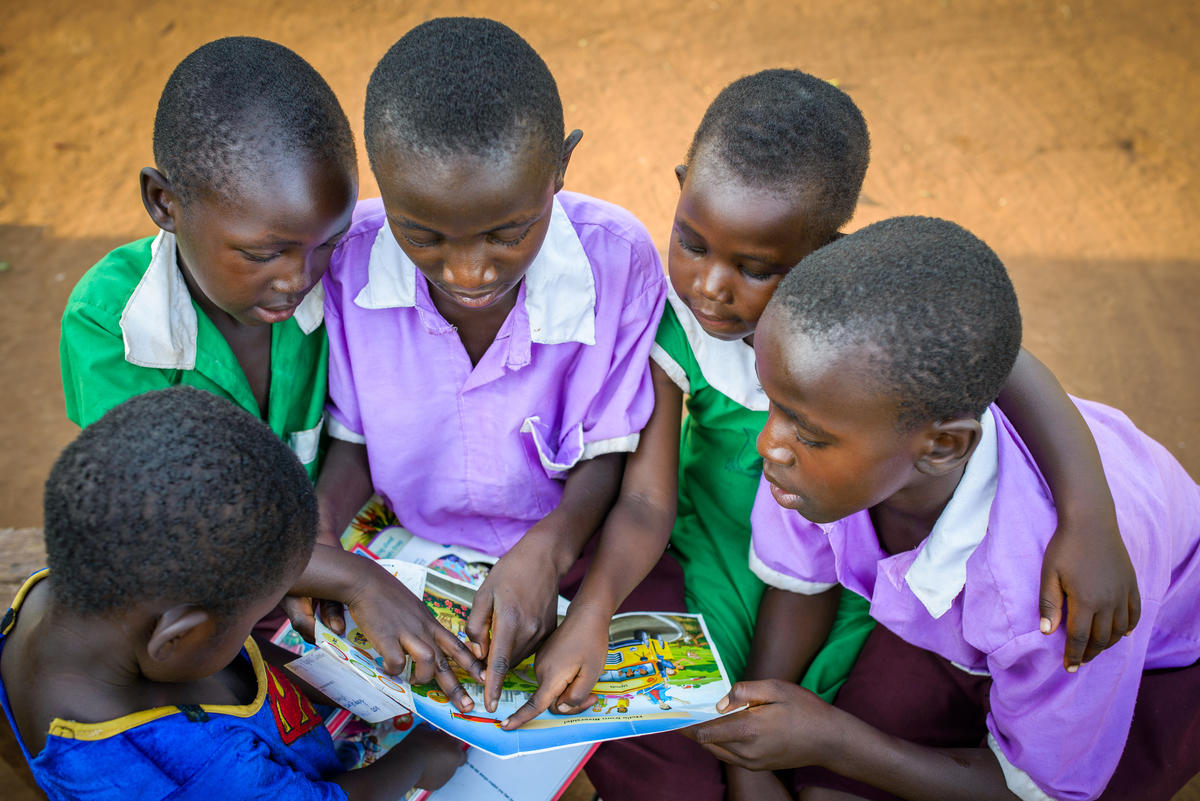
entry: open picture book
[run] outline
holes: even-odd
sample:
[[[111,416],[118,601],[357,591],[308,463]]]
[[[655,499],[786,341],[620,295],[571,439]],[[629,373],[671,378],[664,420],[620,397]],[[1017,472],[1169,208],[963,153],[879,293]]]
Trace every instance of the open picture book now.
[[[476,714],[461,714],[435,684],[411,685],[405,676],[389,676],[381,670],[382,659],[348,615],[345,635],[337,634],[317,620],[317,645],[287,667],[361,720],[375,723],[411,713],[456,737],[499,758],[676,729],[716,717],[715,704],[731,687],[700,616],[680,613],[634,612],[615,616],[610,626],[610,644],[605,666],[594,689],[598,701],[589,709],[572,717],[545,712],[515,731],[501,731],[500,722],[519,709],[537,688],[533,655],[512,669],[503,683],[499,708],[488,714],[479,703]],[[381,564],[424,602],[442,625],[463,639],[475,588],[428,567],[397,560],[381,560]],[[484,689],[461,670],[456,673],[471,697],[481,700]]]

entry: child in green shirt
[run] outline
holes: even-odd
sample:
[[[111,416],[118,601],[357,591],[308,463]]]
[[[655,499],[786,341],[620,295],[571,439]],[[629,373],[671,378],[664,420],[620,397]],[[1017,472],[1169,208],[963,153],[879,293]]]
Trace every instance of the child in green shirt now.
[[[231,37],[206,44],[185,58],[169,78],[158,105],[154,136],[155,167],[141,170],[141,197],[160,234],[115,249],[85,274],[71,294],[61,324],[60,359],[68,418],[85,427],[115,405],[136,394],[177,384],[193,385],[227,398],[264,420],[297,454],[312,479],[317,474],[327,381],[327,353],[320,283],[335,244],[349,226],[357,191],[356,155],[348,122],[329,86],[303,59],[283,46],[256,38]]]

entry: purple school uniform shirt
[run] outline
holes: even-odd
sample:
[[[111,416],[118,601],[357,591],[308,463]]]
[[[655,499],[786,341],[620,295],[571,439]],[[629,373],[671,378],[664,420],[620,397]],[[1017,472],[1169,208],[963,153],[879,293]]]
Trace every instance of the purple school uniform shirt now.
[[[943,656],[969,672],[991,675],[988,743],[1002,765],[1009,788],[1021,798],[1093,799],[1103,791],[1124,750],[1142,671],[1191,665],[1200,659],[1200,489],[1166,450],[1140,432],[1122,413],[1099,404],[1077,401],[1098,445],[1117,510],[1119,526],[1137,573],[1143,613],[1135,631],[1071,675],[1062,668],[1065,627],[1049,637],[1041,634],[1038,598],[1043,553],[1058,524],[1049,489],[1017,433],[996,406],[983,416],[984,434],[955,492],[927,538],[913,550],[889,556],[881,549],[867,511],[820,526],[776,504],[764,479],[753,510],[752,567],[767,584],[810,595],[839,583],[869,599],[873,617],[907,642]]]
[[[326,324],[330,343],[329,421],[332,437],[366,444],[373,483],[407,529],[436,542],[469,546],[499,556],[558,504],[567,474],[578,462],[607,453],[633,451],[654,404],[648,358],[665,300],[665,276],[648,232],[631,214],[609,203],[565,191],[555,197],[547,238],[518,289],[518,300],[488,350],[473,368],[456,330],[433,306],[426,281],[396,243],[379,200],[362,201],[324,279]]]

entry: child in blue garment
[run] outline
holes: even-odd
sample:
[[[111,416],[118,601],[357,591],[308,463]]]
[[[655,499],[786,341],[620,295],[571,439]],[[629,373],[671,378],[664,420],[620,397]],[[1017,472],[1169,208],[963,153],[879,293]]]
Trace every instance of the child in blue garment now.
[[[353,773],[344,773],[320,717],[286,672],[265,663],[249,633],[253,624],[278,603],[308,560],[317,533],[316,499],[304,470],[284,444],[262,422],[217,396],[187,386],[146,393],[119,405],[83,431],[57,460],[45,488],[45,533],[49,567],[30,578],[19,593],[0,630],[0,700],[40,787],[55,801],[70,799],[397,799],[408,787],[440,787],[465,758],[459,742],[428,730],[409,737],[377,763]]]
[[[327,351],[320,282],[338,239],[349,226],[357,189],[355,145],[348,121],[330,87],[306,61],[284,46],[253,37],[230,37],[207,43],[187,56],[173,71],[160,96],[154,126],[154,166],[140,171],[142,201],[160,233],[115,249],[89,270],[71,292],[61,323],[60,363],[67,416],[81,428],[120,402],[139,393],[180,384],[199,387],[232,401],[264,420],[294,451],[315,481],[319,466],[327,376]]]
[[[1174,458],[1113,408],[1076,400],[1096,440],[1144,605],[1139,626],[1072,675],[1061,669],[1065,635],[1043,636],[1037,608],[1021,602],[1040,582],[1039,560],[1060,522],[1044,476],[995,399],[1018,356],[1022,323],[1015,293],[999,257],[969,232],[944,220],[908,216],[876,223],[810,255],[785,278],[763,315],[755,344],[757,371],[770,402],[768,421],[757,442],[765,473],[754,505],[752,554],[774,600],[760,612],[753,654],[756,680],[736,684],[718,710],[748,709],[688,731],[719,757],[775,781],[775,789],[744,798],[785,798],[773,769],[800,768],[782,776],[803,799],[1084,799],[1168,801],[1200,768],[1200,489]],[[829,622],[812,610],[839,584],[867,600],[877,625],[832,707],[794,684],[795,665],[803,664]]]

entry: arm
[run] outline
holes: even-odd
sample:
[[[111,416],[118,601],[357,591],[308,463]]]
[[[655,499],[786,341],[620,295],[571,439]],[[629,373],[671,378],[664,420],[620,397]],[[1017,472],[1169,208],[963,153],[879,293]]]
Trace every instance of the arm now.
[[[476,594],[466,631],[481,657],[487,656],[485,707],[495,712],[503,679],[509,668],[528,656],[555,626],[558,583],[578,558],[584,546],[599,527],[617,495],[625,454],[612,453],[582,462],[573,468],[565,481],[563,495],[557,507],[525,533],[517,544],[497,562]]]
[[[312,559],[325,559],[322,548],[342,549],[340,535],[358,510],[371,496],[373,489],[365,445],[332,438],[316,486],[319,519],[317,541]],[[294,627],[309,643],[313,641],[316,611],[314,597],[298,595],[292,592],[281,603]],[[328,626],[340,633],[345,631],[343,608],[340,603],[333,603],[330,595],[316,596],[327,601],[322,608],[322,618]]]
[[[608,646],[610,622],[618,607],[658,562],[668,542],[674,521],[677,493],[682,392],[656,364],[650,364],[655,394],[655,405],[635,451],[626,462],[619,495],[600,532],[596,552],[583,583],[564,620],[539,651],[536,666],[539,687],[536,693],[502,725],[506,729],[516,728],[552,706],[560,713],[576,713],[593,703],[591,692],[601,671]]]
[[[966,801],[1016,798],[1008,789],[998,760],[989,749],[944,749],[921,746],[884,733],[852,715],[826,703],[804,689],[785,681],[740,682],[718,706],[720,712],[748,705],[744,710],[684,731],[713,754],[744,771],[763,771],[811,765],[820,766],[912,801]],[[757,774],[774,778],[770,773]]]
[[[1133,568],[1118,529],[1114,506],[1093,437],[1085,422],[1050,371],[1023,348],[997,402],[1015,425],[1049,484],[1058,511],[1059,525],[1044,555],[1040,599],[1043,633],[1053,633],[1061,621],[1064,596],[1071,598],[1067,613],[1067,643],[1063,666],[1072,672],[1133,629],[1140,615],[1140,599]]]
[[[365,445],[332,438],[316,486],[319,508],[318,543],[340,548],[340,535],[360,508],[373,495],[373,487]]]
[[[341,531],[372,491],[365,446],[334,439],[317,485],[322,533],[304,572],[291,589],[289,595],[343,602],[384,660],[384,668],[395,675],[404,669],[407,654],[414,661],[412,681],[420,684],[434,679],[456,706],[466,713],[474,704],[455,676],[446,658],[452,659],[482,681],[482,665],[454,635],[438,623],[424,603],[377,563],[343,550],[334,532]]]
[[[815,595],[806,595],[768,586],[760,603],[745,677],[747,681],[773,679],[772,685],[793,686],[801,693],[808,693],[796,685],[828,636],[837,611],[840,586]],[[750,799],[789,798],[788,794],[775,774],[726,758],[714,748],[709,748],[714,754],[730,763],[725,772],[731,800]],[[751,684],[740,683],[734,687],[735,691],[744,686],[756,687],[766,682],[756,681]],[[702,744],[708,742],[697,735],[696,740]],[[691,736],[693,730],[684,730]],[[731,704],[724,708],[737,708]]]
[[[394,747],[381,759],[360,769],[346,772],[332,780],[345,791],[349,801],[396,801],[403,798],[408,791],[414,787],[433,790],[443,785],[467,759],[461,742],[426,725],[421,725]]]

